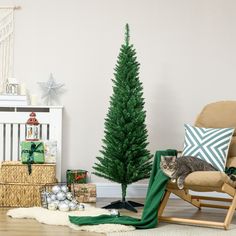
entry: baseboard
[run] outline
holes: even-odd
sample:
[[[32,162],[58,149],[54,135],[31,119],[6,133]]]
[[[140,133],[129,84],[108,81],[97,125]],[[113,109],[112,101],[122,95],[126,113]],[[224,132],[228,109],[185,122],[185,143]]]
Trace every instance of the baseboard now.
[[[97,197],[104,198],[120,198],[121,196],[121,186],[120,184],[110,183],[95,183],[97,188]],[[145,198],[147,190],[147,184],[132,184],[128,186],[127,191],[127,195],[125,195],[129,198]]]
[[[95,183],[97,188],[97,197],[100,198],[120,198],[121,196],[121,185],[113,183]],[[148,184],[132,184],[128,186],[127,193],[127,198],[145,198],[148,186]],[[217,192],[195,192],[191,191],[190,193],[194,195],[212,196],[215,197],[229,197],[226,194]],[[179,198],[175,195],[171,194],[170,198]]]

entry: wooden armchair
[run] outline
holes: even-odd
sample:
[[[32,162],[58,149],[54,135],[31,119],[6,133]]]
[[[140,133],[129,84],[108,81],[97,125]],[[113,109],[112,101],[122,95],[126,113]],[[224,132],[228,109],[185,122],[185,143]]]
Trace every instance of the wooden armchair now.
[[[224,172],[214,171],[200,171],[198,172],[194,172],[188,175],[185,180],[185,187],[181,190],[178,189],[175,183],[169,182],[161,204],[158,210],[158,215],[159,221],[187,224],[228,229],[232,220],[236,206],[236,180],[234,183]],[[228,209],[224,222],[219,222],[191,219],[162,216],[171,192],[199,209],[203,207],[217,208]],[[195,122],[195,126],[210,128],[217,128],[236,127],[236,101],[224,101],[210,104],[205,106]],[[226,167],[236,167],[236,129],[235,131],[229,149]],[[209,192],[214,191],[228,194],[231,198],[224,198],[204,196],[190,195],[189,190],[200,192]],[[229,205],[220,205],[207,203],[203,201],[224,202],[229,202]]]

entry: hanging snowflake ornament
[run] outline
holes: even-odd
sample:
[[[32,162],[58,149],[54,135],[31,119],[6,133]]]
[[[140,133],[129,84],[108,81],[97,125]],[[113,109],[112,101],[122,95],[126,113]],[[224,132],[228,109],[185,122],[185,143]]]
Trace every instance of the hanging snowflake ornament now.
[[[52,74],[53,73],[51,73],[49,78],[47,82],[38,82],[38,83],[43,91],[42,98],[43,99],[45,100],[47,105],[53,105],[51,104],[53,100],[56,100],[59,94],[60,90],[64,85],[65,84],[60,83],[56,83]]]

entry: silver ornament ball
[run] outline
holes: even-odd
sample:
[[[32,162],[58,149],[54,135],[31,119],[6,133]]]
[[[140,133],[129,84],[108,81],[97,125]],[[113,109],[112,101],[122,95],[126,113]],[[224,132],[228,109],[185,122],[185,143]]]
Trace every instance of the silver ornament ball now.
[[[59,200],[55,200],[51,202],[55,204],[56,204],[57,208],[59,205],[60,201]]]
[[[52,203],[48,204],[48,210],[57,210],[57,203],[56,205],[53,201]]]
[[[68,204],[64,203],[60,203],[62,204],[59,204],[59,210],[65,212],[69,211],[69,209],[70,209]]]
[[[50,198],[53,200],[51,201],[53,201],[57,200],[57,196],[55,194],[51,194]]]
[[[76,199],[72,199],[71,203],[72,202],[76,204],[80,204],[79,203]]]
[[[115,209],[111,209],[110,211],[110,215],[113,216],[120,216],[120,212],[119,211]]]
[[[85,205],[83,204],[79,204],[77,207],[78,210],[80,211],[84,211],[85,209]]]
[[[67,186],[66,185],[62,185],[64,186],[61,186],[61,191],[64,191],[62,192],[67,193],[69,190]]]
[[[68,192],[67,191],[66,196],[68,200],[72,200],[73,197],[71,192]]]
[[[73,202],[70,202],[69,205],[70,210],[72,211],[76,210],[78,206],[76,206],[78,205]]]
[[[52,191],[55,195],[56,194],[60,191],[61,191],[61,189],[59,185],[56,185],[52,187]]]
[[[64,192],[61,191],[56,194],[57,200],[62,201],[66,199],[66,196]]]
[[[66,200],[65,198],[64,203],[69,204],[71,201],[70,202],[67,198]]]

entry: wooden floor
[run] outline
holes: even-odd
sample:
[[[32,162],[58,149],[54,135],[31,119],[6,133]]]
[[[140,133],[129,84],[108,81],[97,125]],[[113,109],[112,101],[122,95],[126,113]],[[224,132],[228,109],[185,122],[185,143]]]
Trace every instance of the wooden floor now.
[[[0,236],[65,236],[69,235],[73,236],[77,235],[84,236],[100,236],[104,234],[82,232],[73,230],[68,227],[58,226],[53,226],[41,224],[34,220],[26,219],[13,219],[6,216],[7,208],[0,208]],[[205,208],[200,211],[190,205],[189,204],[178,199],[169,199],[168,206],[165,212],[164,211],[165,215],[173,215],[181,217],[194,217],[200,219],[209,219],[217,221],[221,221],[224,217],[226,211],[222,209],[211,209]],[[116,199],[98,199],[96,206],[100,207]],[[139,208],[139,213],[132,213],[124,210],[120,213],[127,215],[138,217],[140,217],[142,213],[142,209]],[[135,199],[136,201],[143,202],[143,199]],[[236,215],[235,213],[234,222],[236,221]]]

